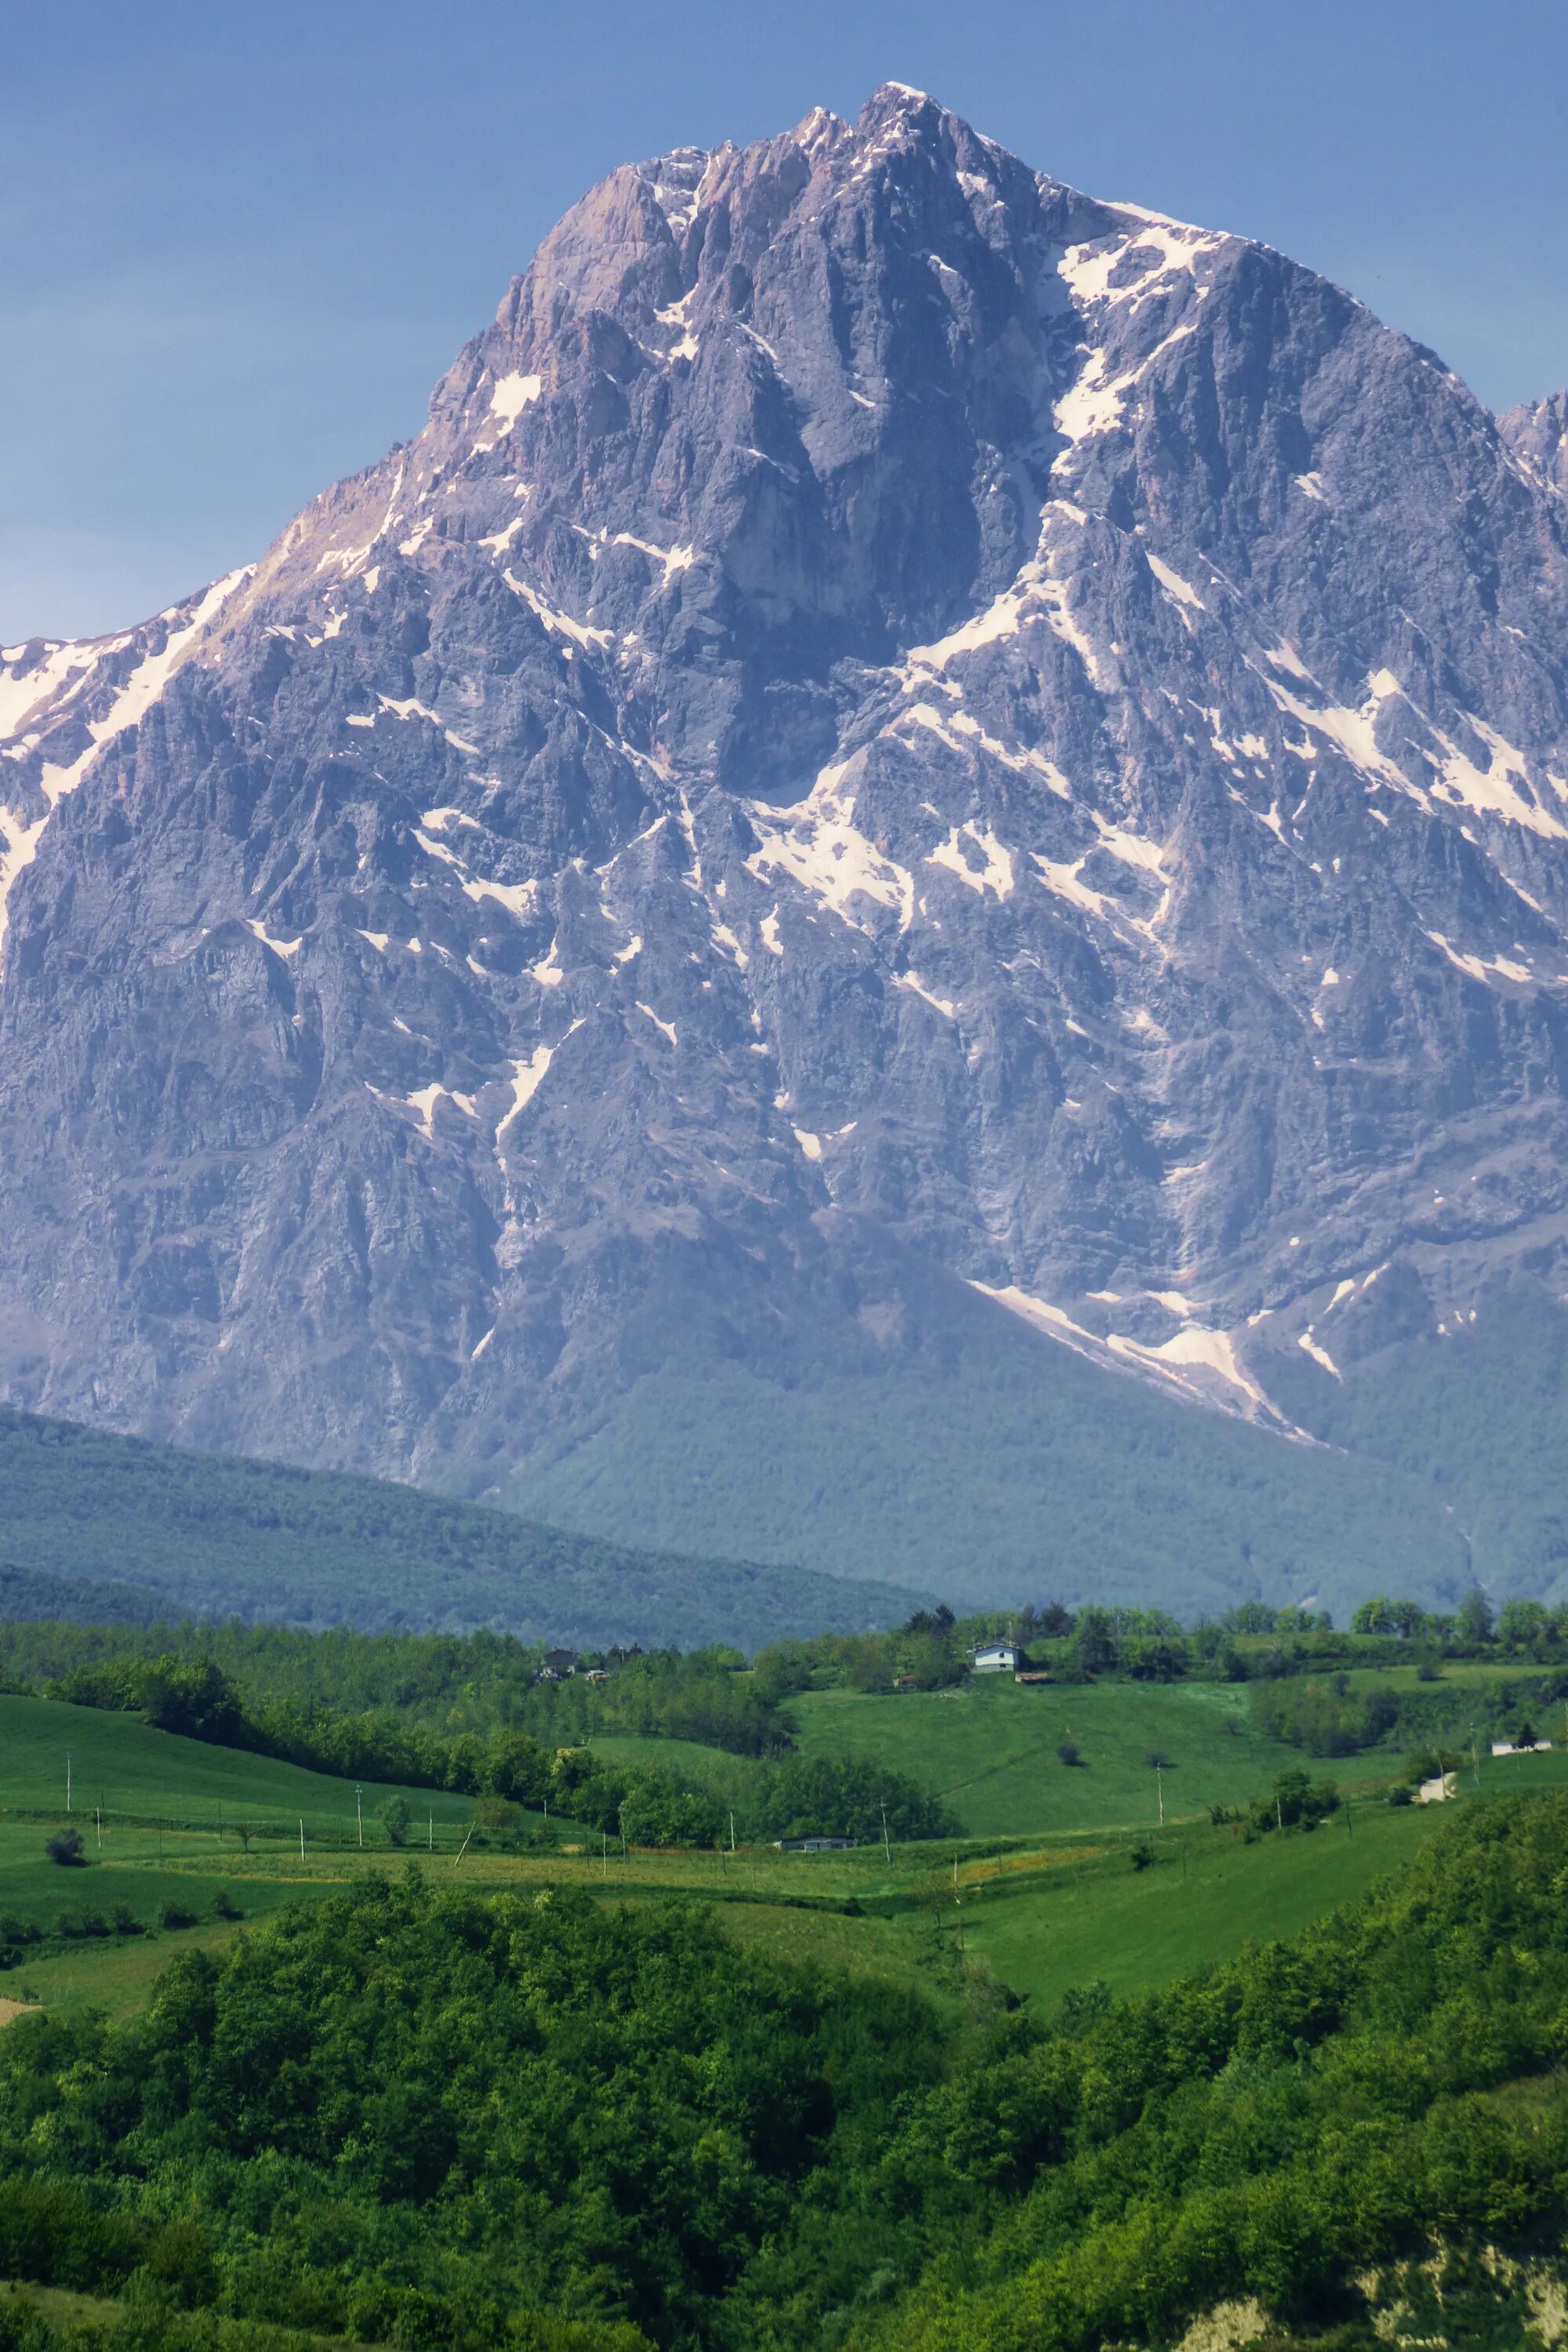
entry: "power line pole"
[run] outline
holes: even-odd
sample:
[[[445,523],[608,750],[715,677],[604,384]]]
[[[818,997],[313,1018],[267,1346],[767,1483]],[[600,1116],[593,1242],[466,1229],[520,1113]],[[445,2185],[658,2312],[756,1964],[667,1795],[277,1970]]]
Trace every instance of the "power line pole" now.
[[[1160,1826],[1163,1827],[1163,1767],[1157,1763],[1156,1768],[1159,1822]]]
[[[363,1850],[363,1792],[361,1785],[356,1783],[356,1818],[359,1847]]]
[[[66,1809],[68,1814],[72,1810],[72,1754],[68,1749],[66,1753],[67,1772],[66,1777]]]
[[[890,1864],[890,1850],[887,1822],[885,1801],[880,1807],[885,1861]]]
[[[300,1831],[300,1853],[302,1864],[306,1858],[306,1843],[304,1823],[301,1816],[299,1822]]]

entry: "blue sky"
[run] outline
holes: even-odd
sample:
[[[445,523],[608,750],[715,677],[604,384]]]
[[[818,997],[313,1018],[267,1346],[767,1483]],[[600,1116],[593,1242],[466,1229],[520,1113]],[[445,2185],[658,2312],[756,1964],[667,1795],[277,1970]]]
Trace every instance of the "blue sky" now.
[[[1092,191],[1265,238],[1351,288],[1390,320],[1436,346],[1494,407],[1568,382],[1568,11],[1556,0],[792,0],[787,7],[740,0],[4,0],[0,31],[0,637],[97,632],[142,615],[259,550],[314,490],[417,429],[431,384],[560,212],[616,161],[783,129],[818,101],[851,115],[880,79],[914,82],[1044,169]]]

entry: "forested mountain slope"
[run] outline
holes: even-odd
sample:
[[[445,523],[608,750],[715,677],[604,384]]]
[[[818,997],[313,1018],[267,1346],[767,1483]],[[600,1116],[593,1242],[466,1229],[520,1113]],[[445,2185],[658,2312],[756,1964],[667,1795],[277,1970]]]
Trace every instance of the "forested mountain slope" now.
[[[717,1640],[748,1646],[834,1624],[848,1631],[897,1622],[915,1602],[909,1591],[752,1562],[633,1549],[376,1480],[186,1451],[0,1409],[0,1604],[10,1616],[146,1622],[198,1612],[367,1630],[489,1627],[531,1639],[584,1643],[700,1644]]]

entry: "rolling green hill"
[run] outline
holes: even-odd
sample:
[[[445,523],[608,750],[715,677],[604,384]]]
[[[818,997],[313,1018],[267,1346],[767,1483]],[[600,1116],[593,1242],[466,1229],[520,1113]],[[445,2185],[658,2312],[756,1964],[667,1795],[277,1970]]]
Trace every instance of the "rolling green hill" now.
[[[80,1580],[153,1589],[110,1605],[107,1614],[214,1612],[321,1624],[347,1622],[366,1630],[489,1627],[527,1637],[586,1644],[736,1643],[749,1649],[784,1635],[891,1624],[908,1613],[915,1596],[901,1589],[782,1566],[636,1549],[377,1480],[187,1451],[0,1408],[0,1559],[36,1575],[15,1615],[104,1616],[104,1601],[81,1592]],[[68,1582],[54,1606],[36,1579],[39,1572]]]
[[[904,1771],[935,1792],[972,1835],[1024,1835],[1157,1823],[1162,1792],[1168,1821],[1205,1813],[1213,1803],[1237,1804],[1265,1789],[1279,1771],[1302,1763],[1300,1750],[1257,1729],[1246,1688],[1214,1682],[1152,1685],[1110,1681],[1079,1686],[1020,1686],[1001,1675],[975,1678],[952,1691],[878,1696],[845,1691],[813,1691],[790,1702],[804,1754],[860,1757]],[[1394,1761],[1385,1750],[1319,1767],[1342,1780],[1387,1776]],[[1074,1743],[1082,1761],[1064,1764],[1058,1749]],[[1158,1753],[1165,1761],[1158,1776],[1151,1759]]]
[[[309,1840],[352,1836],[355,1816],[355,1784],[285,1762],[152,1728],[136,1717],[13,1695],[0,1696],[0,1809],[53,1812],[64,1811],[68,1753],[75,1811],[91,1834],[100,1806],[111,1825],[120,1814],[214,1825],[218,1819],[292,1830],[303,1815]],[[472,1819],[473,1799],[424,1789],[399,1790],[368,1782],[363,1785],[363,1811],[373,1824],[383,1804],[397,1793],[405,1796],[422,1825],[428,1815],[448,1827]],[[373,1833],[373,1841],[384,1852],[386,1840]]]

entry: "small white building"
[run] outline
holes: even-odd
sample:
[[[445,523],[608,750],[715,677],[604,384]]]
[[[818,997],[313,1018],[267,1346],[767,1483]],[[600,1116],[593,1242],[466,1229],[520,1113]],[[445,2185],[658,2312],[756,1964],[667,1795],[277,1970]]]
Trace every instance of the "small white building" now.
[[[973,1655],[973,1671],[978,1672],[1015,1672],[1019,1663],[1019,1651],[1016,1643],[1005,1640],[975,1644]]]

